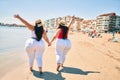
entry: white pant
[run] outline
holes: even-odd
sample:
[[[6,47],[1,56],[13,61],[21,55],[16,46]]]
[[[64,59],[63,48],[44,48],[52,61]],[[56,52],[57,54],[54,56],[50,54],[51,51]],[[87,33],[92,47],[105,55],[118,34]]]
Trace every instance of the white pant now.
[[[31,38],[27,40],[25,46],[26,51],[28,55],[29,60],[29,64],[31,68],[32,67],[34,62],[34,59],[35,57],[38,65],[38,67],[42,67],[42,56],[45,50],[45,44],[43,40],[38,41],[34,39]]]
[[[56,45],[56,55],[58,65],[59,63],[63,64],[66,58],[66,55],[68,51],[69,51],[71,47],[71,43],[69,39],[57,39],[56,43],[55,47]]]

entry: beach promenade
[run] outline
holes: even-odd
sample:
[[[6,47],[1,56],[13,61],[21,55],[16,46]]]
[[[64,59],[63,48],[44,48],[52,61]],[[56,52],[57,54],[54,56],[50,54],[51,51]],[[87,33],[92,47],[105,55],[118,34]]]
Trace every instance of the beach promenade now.
[[[49,48],[46,44],[46,50],[43,57],[43,73],[44,74],[40,75],[39,74],[36,62],[35,61],[34,69],[33,73],[29,71],[27,56],[24,56],[26,59],[24,63],[25,64],[20,65],[9,72],[6,72],[6,76],[5,74],[0,80],[119,80],[120,78],[120,41],[118,42],[112,42],[107,40],[113,36],[110,34],[102,34],[103,37],[101,38],[91,38],[86,34],[84,34],[80,32],[78,33],[74,32],[72,33],[68,33],[70,34],[69,37],[70,38],[72,43],[72,47],[70,51],[68,52],[65,63],[63,68],[60,69],[60,72],[57,72],[56,69],[56,62],[54,42]],[[120,34],[116,34],[115,36],[120,40]],[[26,53],[21,51],[21,52],[18,53]]]

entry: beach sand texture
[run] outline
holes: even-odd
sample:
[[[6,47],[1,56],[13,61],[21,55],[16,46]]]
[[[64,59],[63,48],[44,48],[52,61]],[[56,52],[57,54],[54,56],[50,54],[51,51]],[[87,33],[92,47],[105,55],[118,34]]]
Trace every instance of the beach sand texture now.
[[[39,74],[36,62],[35,61],[34,69],[33,73],[29,71],[28,63],[27,60],[27,56],[24,56],[26,59],[24,64],[20,65],[9,72],[6,72],[6,75],[1,78],[1,80],[119,80],[120,78],[120,40],[119,42],[108,42],[107,40],[113,36],[110,34],[102,34],[103,37],[101,38],[91,38],[86,35],[88,34],[76,33],[70,33],[69,38],[70,38],[72,43],[72,47],[70,51],[68,52],[65,63],[64,64],[64,68],[61,68],[59,73],[56,70],[56,60],[54,43],[49,47],[46,46],[46,50],[43,57],[43,73],[44,74],[40,75]],[[120,39],[120,34],[114,35]]]

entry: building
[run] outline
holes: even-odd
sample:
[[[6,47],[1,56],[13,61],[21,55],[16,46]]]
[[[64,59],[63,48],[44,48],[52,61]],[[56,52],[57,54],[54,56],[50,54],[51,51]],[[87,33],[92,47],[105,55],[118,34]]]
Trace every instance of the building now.
[[[58,25],[61,20],[65,20],[66,21],[66,25],[68,25],[72,17],[73,16],[65,16],[63,17],[53,18],[45,21],[45,23],[44,21],[45,25],[44,23],[45,27],[50,28],[57,28]],[[75,17],[75,21],[73,23],[71,27],[71,30],[80,30],[81,26],[80,27],[80,23],[83,19],[84,18]]]
[[[54,18],[44,21],[44,26],[47,28],[53,28],[57,25],[55,25],[56,20],[57,19]]]
[[[101,32],[103,32],[112,31],[116,29],[116,27],[120,27],[120,16],[118,16],[114,13],[107,13],[109,14],[104,14],[97,16],[97,22],[96,26],[98,31]]]
[[[84,19],[79,17],[75,17],[75,19],[71,26],[71,29],[69,30],[76,31],[83,29],[88,29],[92,28],[97,30],[99,32],[105,32],[109,31],[120,30],[120,16],[119,16],[114,13],[109,13],[105,14],[102,14],[98,16],[97,16],[96,20],[84,20]],[[57,28],[58,24],[59,24],[60,20],[65,20],[66,21],[66,25],[68,25],[72,17],[73,16],[65,16],[63,17],[53,18],[45,21],[45,27],[50,28]]]
[[[116,26],[115,27],[120,30],[120,16],[116,16]]]
[[[84,28],[92,28],[96,29],[96,20],[83,20],[81,23],[81,27]]]

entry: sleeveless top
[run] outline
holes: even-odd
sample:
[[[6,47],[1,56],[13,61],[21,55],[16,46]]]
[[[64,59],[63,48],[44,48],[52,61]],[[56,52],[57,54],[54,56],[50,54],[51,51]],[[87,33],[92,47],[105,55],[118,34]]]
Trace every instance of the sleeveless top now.
[[[60,33],[58,35],[58,39],[63,39],[63,29],[60,29]],[[68,29],[67,32],[65,35],[66,35],[66,40],[68,36]]]

